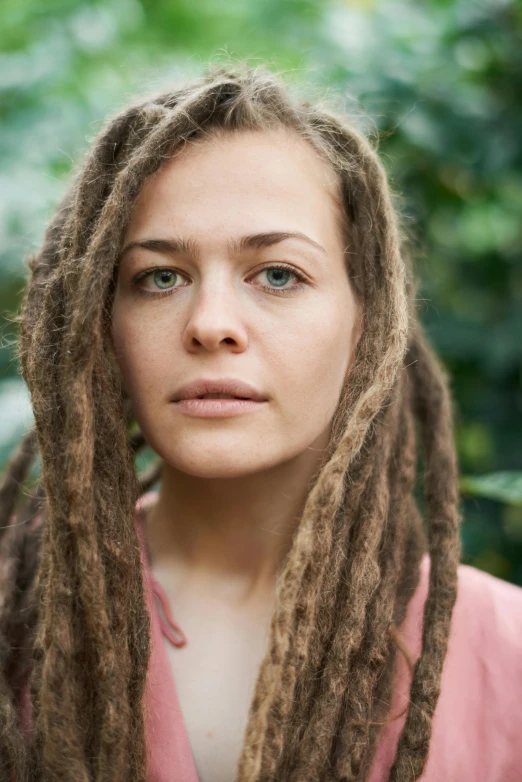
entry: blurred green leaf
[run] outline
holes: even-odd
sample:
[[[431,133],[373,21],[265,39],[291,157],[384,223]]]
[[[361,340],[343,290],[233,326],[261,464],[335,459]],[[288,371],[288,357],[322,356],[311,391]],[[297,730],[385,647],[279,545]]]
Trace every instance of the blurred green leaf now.
[[[512,471],[500,471],[498,472],[477,476],[462,476],[460,483],[461,492],[467,494],[484,497],[515,505],[522,505],[522,472]]]

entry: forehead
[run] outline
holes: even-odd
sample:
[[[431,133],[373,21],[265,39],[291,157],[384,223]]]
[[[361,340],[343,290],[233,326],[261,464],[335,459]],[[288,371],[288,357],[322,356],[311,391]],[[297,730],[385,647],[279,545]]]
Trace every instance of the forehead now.
[[[335,171],[308,142],[289,129],[280,128],[267,131],[218,131],[203,139],[188,143],[173,153],[154,175],[147,178],[133,206],[126,239],[173,226],[176,232],[223,228],[243,230],[247,220],[251,230],[314,230],[325,234],[341,224],[338,181]]]

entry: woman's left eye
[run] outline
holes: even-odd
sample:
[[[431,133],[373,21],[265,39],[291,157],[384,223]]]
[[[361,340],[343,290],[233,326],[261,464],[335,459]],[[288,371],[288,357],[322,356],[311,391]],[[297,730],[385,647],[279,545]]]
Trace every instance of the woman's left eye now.
[[[167,267],[160,267],[144,272],[133,281],[141,294],[158,297],[172,293],[185,285],[175,285],[177,279],[185,276],[175,269]],[[273,292],[277,291],[284,294],[294,292],[304,287],[306,278],[293,267],[281,264],[276,264],[264,268],[257,272],[254,277],[265,274],[269,285],[261,284],[260,287]],[[154,285],[157,286],[155,291],[143,287],[140,283],[150,277],[153,281]],[[289,287],[288,283],[292,278],[297,282]]]
[[[261,285],[261,287],[271,290],[279,290],[284,293],[289,292],[293,292],[304,287],[305,281],[305,277],[292,267],[284,265],[275,265],[266,267],[256,274],[256,276],[266,273],[266,277],[270,285]],[[292,277],[298,282],[290,287],[284,287]]]

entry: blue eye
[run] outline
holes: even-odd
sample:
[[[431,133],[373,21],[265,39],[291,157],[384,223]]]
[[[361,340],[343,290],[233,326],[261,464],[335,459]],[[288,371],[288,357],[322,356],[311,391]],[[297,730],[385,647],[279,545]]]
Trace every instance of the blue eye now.
[[[135,278],[134,283],[141,295],[157,297],[171,293],[183,286],[177,285],[178,280],[182,275],[177,270],[166,267],[160,267],[143,272]],[[148,278],[152,279],[155,290],[147,289],[142,286],[142,282]]]
[[[269,282],[277,287],[284,285],[289,280],[291,272],[287,268],[273,267],[265,270],[267,274],[267,278]],[[269,279],[270,275],[273,279]]]
[[[305,287],[306,283],[306,278],[293,267],[281,264],[276,264],[263,268],[257,275],[265,273],[270,284],[259,286],[268,291],[277,292],[281,294],[291,294]],[[283,287],[292,277],[296,282],[292,285],[288,287]]]
[[[160,289],[165,290],[170,288],[162,286],[168,286],[168,282],[172,282],[172,277],[177,276],[177,272],[173,270],[169,269],[158,269],[154,271],[153,276],[154,283],[157,284]]]

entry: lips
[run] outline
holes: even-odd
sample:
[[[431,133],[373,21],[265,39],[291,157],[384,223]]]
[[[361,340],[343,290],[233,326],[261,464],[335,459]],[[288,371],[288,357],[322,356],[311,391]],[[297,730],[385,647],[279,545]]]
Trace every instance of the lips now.
[[[219,379],[205,378],[200,378],[186,384],[177,391],[172,400],[174,402],[190,399],[196,399],[206,394],[227,394],[237,399],[249,400],[259,402],[268,400],[266,396],[253,386],[243,381],[232,378],[223,378]]]

